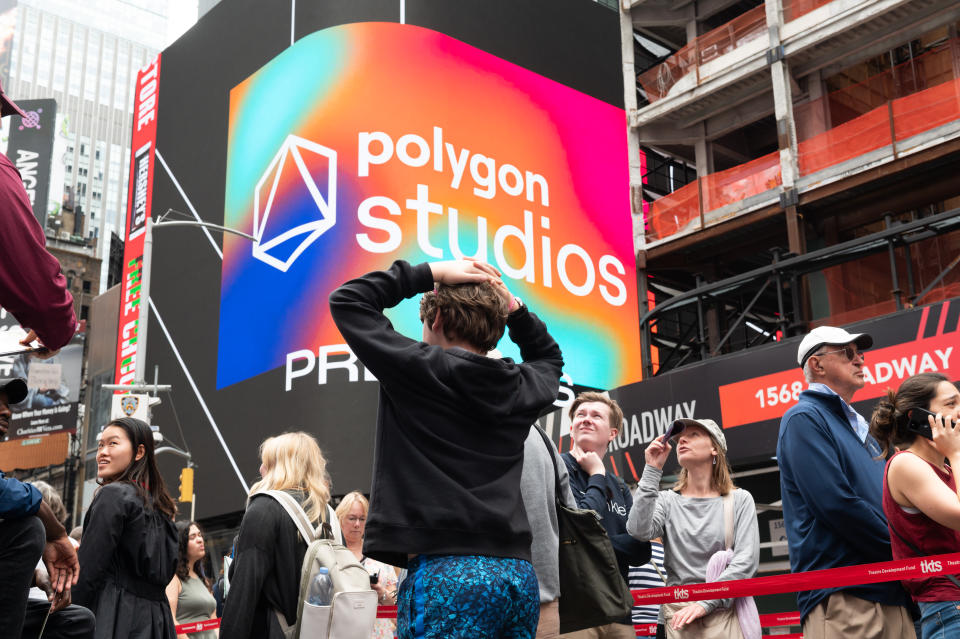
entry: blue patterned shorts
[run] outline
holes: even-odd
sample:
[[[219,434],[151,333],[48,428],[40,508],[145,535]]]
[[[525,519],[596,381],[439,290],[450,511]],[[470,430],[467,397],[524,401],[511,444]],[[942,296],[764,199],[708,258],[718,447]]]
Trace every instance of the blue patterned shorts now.
[[[410,560],[407,577],[399,588],[397,635],[400,639],[531,639],[535,636],[539,615],[539,591],[535,573],[530,563],[524,560],[482,556],[420,555]]]

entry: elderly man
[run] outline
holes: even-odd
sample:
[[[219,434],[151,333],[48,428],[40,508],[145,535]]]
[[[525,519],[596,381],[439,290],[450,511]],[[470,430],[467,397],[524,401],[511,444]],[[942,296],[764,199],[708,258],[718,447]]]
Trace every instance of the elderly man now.
[[[627,533],[626,524],[633,502],[630,492],[618,477],[607,473],[603,461],[609,442],[616,437],[623,422],[623,413],[616,401],[596,392],[585,392],[578,395],[570,408],[572,450],[561,455],[569,472],[571,489],[578,506],[583,509],[591,509],[597,512],[613,546],[621,575],[626,584],[630,565],[642,565],[650,561],[651,551],[650,541],[637,541]],[[630,614],[618,622],[562,635],[574,639],[632,639],[635,635]]]
[[[868,421],[850,406],[854,394],[864,386],[864,351],[873,344],[868,334],[852,334],[843,329],[825,326],[814,329],[799,343],[798,360],[809,386],[782,418],[777,447],[783,508],[792,572],[800,572],[891,560],[891,551],[887,522],[880,504],[885,463],[878,442],[869,434]],[[858,639],[915,638],[914,626],[906,609],[908,599],[898,581],[841,588],[831,588],[798,592],[798,602],[803,621],[803,635],[808,639],[849,637]]]

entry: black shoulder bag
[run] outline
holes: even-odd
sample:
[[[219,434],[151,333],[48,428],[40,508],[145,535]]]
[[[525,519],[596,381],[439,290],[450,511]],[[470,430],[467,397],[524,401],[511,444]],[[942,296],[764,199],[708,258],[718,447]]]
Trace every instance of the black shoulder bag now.
[[[540,428],[536,427],[543,439],[554,467],[555,489],[555,504],[559,528],[559,576],[561,596],[559,602],[560,630],[561,634],[621,621],[630,615],[633,602],[632,596],[620,573],[613,547],[597,513],[593,511],[569,508],[562,503],[559,471],[554,453],[554,444]]]

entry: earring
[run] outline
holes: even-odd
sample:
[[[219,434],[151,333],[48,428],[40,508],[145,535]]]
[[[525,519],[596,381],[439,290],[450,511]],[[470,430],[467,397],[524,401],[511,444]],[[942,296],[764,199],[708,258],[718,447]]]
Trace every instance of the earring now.
[[[717,459],[715,455],[713,458],[713,465],[716,465],[717,463]]]

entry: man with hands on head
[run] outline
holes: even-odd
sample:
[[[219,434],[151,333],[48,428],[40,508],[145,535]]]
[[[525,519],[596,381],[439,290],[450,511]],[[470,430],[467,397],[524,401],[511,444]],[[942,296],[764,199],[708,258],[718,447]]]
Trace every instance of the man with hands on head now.
[[[636,540],[627,533],[626,526],[627,518],[633,503],[629,490],[619,478],[606,472],[603,461],[609,442],[616,437],[623,422],[622,411],[617,403],[601,393],[586,392],[578,395],[570,407],[572,448],[561,456],[567,466],[571,490],[579,508],[597,511],[613,546],[621,575],[626,584],[630,565],[643,565],[649,561],[651,553],[650,542]],[[629,614],[622,621],[563,635],[579,639],[631,638],[636,635]]]
[[[32,584],[36,565],[41,556],[46,564],[53,593],[52,600],[53,610],[58,611],[70,605],[70,589],[78,581],[79,565],[76,553],[63,526],[35,487],[13,478],[7,478],[0,470],[0,576],[0,638],[19,638],[23,629],[29,589]],[[0,439],[5,438],[12,414],[10,406],[23,400],[27,394],[26,382],[19,378],[0,380]]]
[[[542,322],[509,292],[496,268],[475,259],[414,265],[398,260],[387,271],[375,271],[345,283],[330,295],[331,316],[353,353],[381,383],[370,504],[362,553],[384,563],[409,569],[398,594],[398,636],[446,639],[485,637],[533,638],[538,621],[539,601],[536,576],[530,563],[532,538],[520,491],[524,446],[531,424],[557,399],[562,363],[561,351]],[[383,311],[421,292],[422,341],[397,333]],[[523,362],[487,357],[506,329],[519,348]]]

